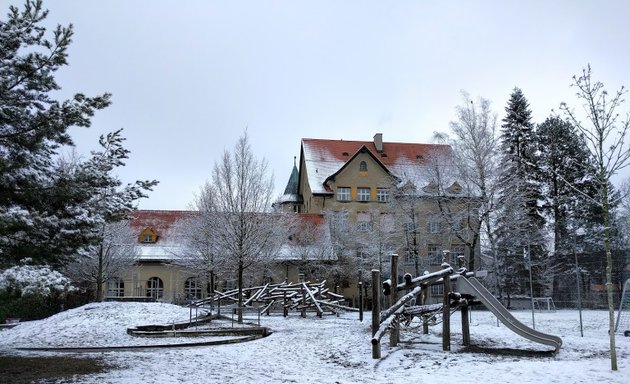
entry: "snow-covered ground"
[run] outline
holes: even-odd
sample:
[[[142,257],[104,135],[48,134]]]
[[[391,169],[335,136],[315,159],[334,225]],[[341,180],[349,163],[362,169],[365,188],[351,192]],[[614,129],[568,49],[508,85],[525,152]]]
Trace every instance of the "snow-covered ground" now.
[[[580,336],[578,311],[536,312],[535,317],[536,329],[563,337],[563,346],[556,356],[532,353],[551,350],[548,346],[533,343],[516,335],[502,325],[498,325],[495,317],[487,311],[476,310],[472,312],[471,333],[472,344],[483,348],[483,352],[462,351],[459,312],[452,317],[452,352],[442,352],[441,325],[432,327],[429,335],[421,335],[421,330],[403,333],[401,345],[394,348],[388,347],[388,335],[383,339],[381,360],[371,358],[370,313],[365,313],[364,322],[359,322],[357,313],[318,318],[312,313],[305,319],[292,312],[288,318],[277,315],[261,317],[261,325],[270,327],[274,333],[266,338],[244,343],[215,346],[159,349],[152,350],[85,353],[92,357],[101,357],[114,367],[105,373],[77,378],[76,383],[388,383],[541,383],[630,383],[630,338],[618,335],[616,339],[619,371],[611,372],[608,348],[607,313],[603,311],[583,311],[584,337]],[[129,336],[125,329],[138,325],[186,321],[189,317],[189,309],[166,304],[152,303],[103,303],[89,305],[64,312],[44,320],[24,323],[12,329],[0,331],[0,353],[34,353],[14,351],[15,347],[44,347],[117,346],[155,343],[155,340]],[[518,311],[512,313],[526,324],[531,325],[531,311]],[[190,338],[172,338],[170,342],[190,342]],[[157,339],[162,345],[168,339]]]

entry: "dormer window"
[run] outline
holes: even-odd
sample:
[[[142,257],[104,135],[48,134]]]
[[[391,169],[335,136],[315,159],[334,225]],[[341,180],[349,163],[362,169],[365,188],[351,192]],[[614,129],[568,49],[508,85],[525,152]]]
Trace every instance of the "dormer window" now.
[[[146,229],[142,231],[138,238],[139,242],[142,243],[156,243],[158,239],[158,236],[152,228],[146,228]]]

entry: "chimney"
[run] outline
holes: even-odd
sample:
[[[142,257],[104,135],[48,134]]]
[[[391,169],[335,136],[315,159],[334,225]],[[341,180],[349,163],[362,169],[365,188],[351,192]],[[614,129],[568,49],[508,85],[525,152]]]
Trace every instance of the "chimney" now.
[[[376,133],[374,136],[374,144],[376,148],[377,152],[381,153],[382,151],[383,153],[383,146],[382,133]]]

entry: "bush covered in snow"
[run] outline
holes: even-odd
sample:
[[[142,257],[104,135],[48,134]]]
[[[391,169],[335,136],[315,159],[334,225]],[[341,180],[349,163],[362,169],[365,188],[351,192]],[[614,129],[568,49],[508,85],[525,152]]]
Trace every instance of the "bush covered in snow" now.
[[[9,294],[24,296],[33,294],[45,297],[62,294],[75,290],[68,278],[48,266],[19,265],[10,268],[0,273],[0,289]]]
[[[48,266],[17,265],[0,272],[0,322],[8,318],[15,317],[27,320],[43,318],[55,313],[64,305],[64,301],[68,293],[76,291],[70,280],[62,274]]]

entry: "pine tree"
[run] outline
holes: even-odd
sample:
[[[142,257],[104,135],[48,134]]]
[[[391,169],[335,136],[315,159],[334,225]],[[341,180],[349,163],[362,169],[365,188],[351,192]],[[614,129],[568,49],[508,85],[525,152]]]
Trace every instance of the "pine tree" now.
[[[596,232],[596,228],[601,221],[601,209],[594,203],[597,199],[597,187],[595,170],[585,143],[572,124],[557,117],[550,117],[537,127],[535,138],[537,147],[537,160],[540,182],[545,195],[543,208],[552,228],[554,249],[552,264],[554,293],[565,298],[575,289],[574,275],[575,271],[575,263],[574,256],[579,238],[581,247],[584,240],[581,234]],[[568,277],[570,286],[560,287],[564,276]]]
[[[509,295],[514,292],[523,293],[528,292],[528,269],[538,267],[545,252],[544,229],[545,221],[538,203],[542,198],[537,176],[537,168],[535,162],[533,137],[534,129],[528,102],[520,89],[515,88],[505,109],[506,115],[502,121],[500,140],[502,151],[502,171],[500,177],[497,224],[497,247],[498,271],[500,283],[500,289]],[[533,272],[534,276],[540,275]]]
[[[49,12],[42,10],[41,0],[27,0],[22,11],[11,5],[7,21],[0,21],[0,255],[4,264],[10,265],[25,257],[33,258],[35,262],[46,262],[56,265],[62,264],[100,239],[94,234],[104,222],[113,218],[112,213],[119,209],[128,210],[138,198],[145,196],[143,191],[150,189],[158,182],[152,181],[140,182],[121,188],[121,182],[111,174],[114,168],[124,165],[129,152],[122,147],[123,139],[118,131],[100,139],[104,151],[96,153],[86,162],[68,162],[61,159],[60,149],[74,145],[68,131],[71,126],[89,127],[91,115],[110,104],[110,94],[88,97],[79,93],[69,100],[59,101],[53,98],[53,92],[61,89],[54,77],[54,72],[67,64],[67,52],[73,34],[72,25],[65,27],[57,26],[51,39],[41,24]]]

